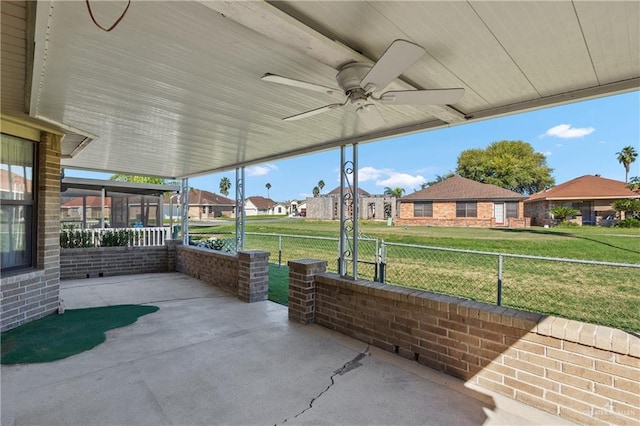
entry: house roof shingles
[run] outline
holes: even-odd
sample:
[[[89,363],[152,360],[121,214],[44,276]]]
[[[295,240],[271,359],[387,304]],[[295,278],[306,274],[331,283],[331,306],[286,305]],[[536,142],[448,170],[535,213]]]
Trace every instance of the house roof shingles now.
[[[451,201],[456,200],[484,200],[488,199],[505,200],[525,200],[527,197],[519,193],[494,185],[481,183],[459,176],[454,176],[445,180],[413,193],[405,196],[401,198],[402,201],[425,200]]]
[[[592,175],[586,175],[571,180],[544,191],[539,192],[531,196],[526,202],[530,202],[548,200],[607,199],[636,198],[640,197],[640,194],[629,189],[624,182]]]
[[[332,196],[336,195],[339,196],[340,194],[340,186],[339,186],[327,193],[327,195]],[[371,194],[363,189],[362,188],[358,188],[358,192],[359,196],[369,197]],[[346,193],[350,193],[352,192],[352,188],[350,187],[346,187],[345,190]]]
[[[271,199],[260,196],[253,196],[246,198],[246,201],[251,201],[258,210],[267,210],[272,207],[276,205],[276,203],[272,200]]]
[[[209,191],[197,189],[190,189],[188,196],[188,201],[190,206],[199,205],[197,206],[207,205],[230,206],[235,206],[235,201],[231,199],[225,197],[221,195],[216,194]],[[164,198],[164,202],[167,203],[169,202],[169,196],[165,195]]]

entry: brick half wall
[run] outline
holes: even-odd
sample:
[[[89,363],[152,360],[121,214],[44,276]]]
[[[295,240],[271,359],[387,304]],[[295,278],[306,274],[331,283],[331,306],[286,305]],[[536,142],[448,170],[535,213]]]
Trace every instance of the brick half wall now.
[[[88,278],[147,273],[170,272],[171,260],[175,257],[168,253],[170,249],[164,245],[155,247],[106,247],[84,248],[62,249],[60,256],[61,279],[71,279]]]
[[[266,300],[268,292],[268,266],[269,252],[255,250],[239,252],[237,255],[193,246],[177,246],[175,263],[177,271],[194,277],[208,284],[214,285],[246,302],[254,302]]]
[[[640,412],[640,337],[616,329],[535,314],[427,292],[360,280],[344,279],[337,275],[319,272],[312,281],[304,269],[319,266],[304,260],[307,264],[293,265],[290,270],[290,294],[305,295],[299,300],[313,302],[290,304],[289,319],[304,323],[313,322],[465,380],[470,384],[499,393],[562,417],[582,424],[637,424]]]

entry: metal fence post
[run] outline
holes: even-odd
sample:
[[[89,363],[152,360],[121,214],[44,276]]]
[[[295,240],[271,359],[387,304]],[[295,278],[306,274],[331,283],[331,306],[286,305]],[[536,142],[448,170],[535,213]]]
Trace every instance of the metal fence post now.
[[[282,255],[282,237],[280,234],[278,237],[279,241],[278,242],[278,266],[281,267]]]
[[[497,306],[501,306],[502,298],[502,282],[503,262],[503,258],[502,254],[498,254],[498,267],[497,288],[497,300],[496,302]]]
[[[379,266],[379,280],[377,280],[381,283],[385,283],[386,279],[386,261],[387,263],[386,254],[386,245],[384,240],[382,240],[379,259],[380,259]]]

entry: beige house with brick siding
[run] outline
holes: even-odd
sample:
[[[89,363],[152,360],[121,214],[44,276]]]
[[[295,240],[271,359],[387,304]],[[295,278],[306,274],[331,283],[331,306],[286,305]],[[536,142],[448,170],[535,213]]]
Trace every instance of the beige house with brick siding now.
[[[502,226],[516,228],[529,227],[529,219],[524,217],[523,200],[528,197],[513,191],[493,185],[481,183],[459,176],[454,176],[448,179],[406,196],[400,199],[399,213],[396,223],[400,225],[433,226],[488,227]]]
[[[625,182],[604,178],[598,175],[584,175],[535,194],[525,201],[524,206],[526,215],[531,218],[533,225],[549,225],[553,223],[549,210],[557,206],[569,206],[580,210],[581,215],[575,218],[575,222],[585,225],[598,225],[603,218],[616,213],[612,206],[614,200],[640,198],[640,193],[630,190]]]

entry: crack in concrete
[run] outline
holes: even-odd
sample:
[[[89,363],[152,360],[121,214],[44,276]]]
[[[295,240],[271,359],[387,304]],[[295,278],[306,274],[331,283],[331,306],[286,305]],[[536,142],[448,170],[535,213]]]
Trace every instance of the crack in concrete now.
[[[357,355],[351,360],[347,362],[339,369],[334,371],[330,378],[331,383],[315,397],[313,397],[309,403],[308,407],[291,417],[286,418],[285,420],[280,423],[277,423],[273,426],[278,426],[278,424],[285,424],[288,420],[297,418],[312,408],[315,401],[319,399],[323,395],[328,392],[331,387],[335,385],[335,376],[340,375],[342,376],[350,371],[355,369],[362,365],[359,361],[365,357],[369,355],[369,344],[362,352]]]

